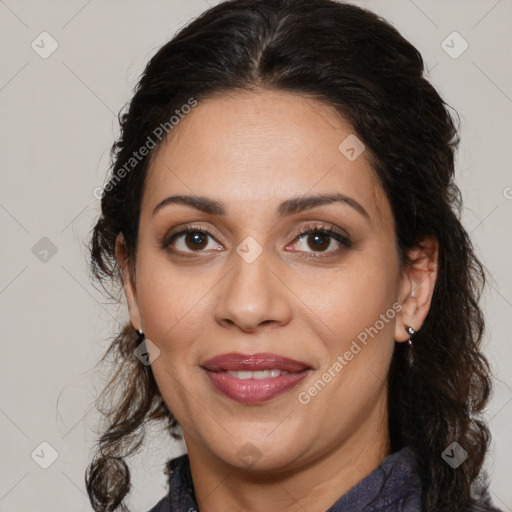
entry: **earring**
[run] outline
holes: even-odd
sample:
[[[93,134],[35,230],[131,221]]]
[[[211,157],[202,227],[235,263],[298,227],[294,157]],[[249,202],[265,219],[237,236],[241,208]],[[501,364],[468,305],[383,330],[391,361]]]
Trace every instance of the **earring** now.
[[[137,334],[138,333],[140,337],[144,338],[145,336],[144,332],[141,328],[137,330]]]
[[[407,326],[406,324],[405,329],[410,336],[413,336],[417,331],[411,326]],[[411,346],[412,344],[412,342],[410,338],[408,341],[408,345]]]

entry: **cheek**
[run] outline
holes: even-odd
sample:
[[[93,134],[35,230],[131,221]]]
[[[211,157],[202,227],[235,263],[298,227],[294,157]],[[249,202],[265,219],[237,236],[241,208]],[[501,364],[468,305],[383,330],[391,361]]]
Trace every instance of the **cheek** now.
[[[316,336],[322,339],[321,367],[317,371],[314,379],[298,390],[298,398],[308,412],[308,421],[315,423],[315,418],[323,418],[325,429],[340,432],[351,432],[364,422],[379,400],[383,400],[386,392],[386,379],[394,348],[394,328],[398,305],[394,300],[397,292],[396,281],[397,270],[385,272],[380,265],[372,265],[367,267],[338,273],[323,290],[323,294],[316,294],[308,300],[319,302],[315,309],[321,316],[321,327],[316,329]],[[385,413],[379,408],[379,414]]]
[[[148,250],[147,259],[142,252],[139,256],[140,267],[137,275],[140,283],[137,288],[138,301],[146,337],[156,344],[160,351],[158,358],[152,364],[152,369],[155,379],[165,401],[182,426],[193,430],[193,424],[202,423],[201,410],[196,407],[196,400],[190,398],[197,395],[190,384],[200,377],[194,373],[198,371],[196,363],[200,352],[200,340],[204,338],[208,292],[216,282],[210,274],[202,276],[176,270],[163,256],[151,254]]]
[[[339,409],[324,420],[334,428],[346,422],[359,422],[385,392],[386,378],[394,347],[395,319],[400,306],[397,302],[399,267],[397,255],[376,251],[356,254],[335,272],[316,282],[317,286],[311,286],[311,281],[305,280],[301,286],[302,297],[321,320],[314,323],[314,316],[309,312],[310,326],[315,325],[315,334],[323,342],[318,347],[321,352],[321,367],[317,373],[315,382],[310,382],[300,389],[302,403],[309,402],[313,416],[323,415],[326,404],[337,404]]]
[[[208,271],[188,272],[176,270],[165,257],[141,251],[137,271],[137,298],[146,336],[157,344],[161,351],[168,353],[182,352],[193,347],[193,341],[200,337],[200,333],[204,330],[204,324],[207,317],[208,292],[215,286],[216,280]]]
[[[352,341],[358,339],[364,343],[365,338],[393,338],[396,307],[392,308],[398,293],[398,282],[399,268],[397,256],[380,251],[368,251],[363,254],[355,252],[335,270],[322,273],[317,272],[313,275],[295,273],[295,277],[294,290],[307,307],[303,308],[303,314],[310,318],[310,324],[315,326],[314,317],[320,320],[318,334],[323,339],[332,356],[334,352],[338,353],[348,349]]]

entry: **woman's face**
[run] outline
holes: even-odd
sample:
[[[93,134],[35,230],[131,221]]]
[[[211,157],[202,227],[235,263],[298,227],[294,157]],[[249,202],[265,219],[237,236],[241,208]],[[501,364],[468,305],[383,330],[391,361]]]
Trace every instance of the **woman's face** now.
[[[133,326],[140,327],[161,352],[151,366],[162,395],[183,428],[189,452],[234,466],[279,470],[290,469],[342,450],[360,453],[368,448],[368,442],[387,443],[386,378],[395,340],[405,340],[398,312],[407,292],[400,270],[392,213],[385,196],[349,126],[333,109],[315,100],[290,93],[259,91],[202,100],[170,133],[167,142],[153,157],[142,202],[135,274],[125,283]]]

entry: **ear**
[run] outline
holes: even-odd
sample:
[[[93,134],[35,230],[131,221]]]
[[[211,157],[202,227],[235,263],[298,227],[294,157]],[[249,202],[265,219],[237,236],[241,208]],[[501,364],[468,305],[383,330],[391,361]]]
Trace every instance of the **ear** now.
[[[406,326],[412,326],[416,331],[420,329],[429,311],[436,281],[438,272],[438,241],[432,237],[425,237],[418,246],[407,251],[408,260],[402,274],[399,295],[399,301],[402,305],[402,309],[397,316],[395,335],[395,341],[400,342],[407,341],[410,337],[406,330]]]
[[[142,328],[140,312],[138,307],[136,290],[134,277],[130,271],[131,266],[128,257],[125,239],[121,232],[117,237],[115,250],[116,254],[116,258],[120,269],[123,286],[127,301],[131,323],[134,329],[138,330]]]

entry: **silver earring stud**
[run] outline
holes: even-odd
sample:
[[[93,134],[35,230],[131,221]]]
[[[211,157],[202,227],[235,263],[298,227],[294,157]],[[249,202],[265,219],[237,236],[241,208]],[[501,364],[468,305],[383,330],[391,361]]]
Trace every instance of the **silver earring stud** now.
[[[407,326],[406,324],[405,329],[410,336],[413,336],[417,331],[411,326]],[[412,346],[412,342],[410,338],[407,342],[409,346]]]
[[[144,335],[144,331],[142,329],[138,329],[137,332],[141,337],[142,337],[146,336]]]
[[[408,334],[412,336],[413,335],[417,332],[416,331],[413,327],[409,326],[405,326],[405,330],[406,330]]]

